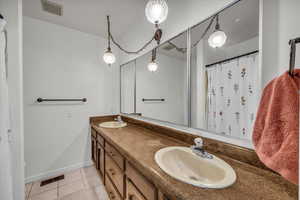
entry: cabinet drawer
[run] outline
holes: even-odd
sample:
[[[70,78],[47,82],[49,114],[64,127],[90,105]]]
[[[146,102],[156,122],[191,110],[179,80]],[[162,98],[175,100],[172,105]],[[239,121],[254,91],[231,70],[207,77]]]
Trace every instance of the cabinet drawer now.
[[[114,187],[112,183],[108,177],[109,176],[105,176],[105,180],[107,192],[110,199],[111,200],[122,200],[121,196],[119,195],[117,191]]]
[[[102,145],[103,148],[104,146],[104,138],[99,134],[97,134],[97,140],[100,145]]]
[[[118,190],[122,197],[123,195],[124,197],[124,175],[123,171],[122,171],[111,157],[106,154],[105,156],[106,162],[106,172],[109,176],[112,181]]]
[[[97,135],[96,131],[92,128],[91,129],[91,133],[92,137],[96,138],[97,136]]]
[[[150,182],[141,174],[135,169],[127,162],[126,163],[126,174],[127,176],[130,180],[138,189],[143,195],[147,200],[156,200],[157,194],[157,192],[155,186]]]
[[[144,197],[137,189],[128,178],[127,180],[127,189],[126,200],[147,200]]]
[[[124,159],[122,155],[112,146],[106,142],[105,147],[106,152],[117,164],[124,172]]]

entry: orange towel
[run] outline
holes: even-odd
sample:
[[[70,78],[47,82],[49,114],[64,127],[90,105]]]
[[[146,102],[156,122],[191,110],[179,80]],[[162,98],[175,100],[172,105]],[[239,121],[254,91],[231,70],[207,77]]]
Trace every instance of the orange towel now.
[[[266,87],[263,92],[254,127],[253,134],[253,141],[256,153],[260,159],[266,166],[282,175],[286,179],[295,184],[298,184],[298,153],[299,131],[299,104],[300,74],[300,70],[298,69],[294,70],[295,75],[293,79],[287,72],[271,81]]]

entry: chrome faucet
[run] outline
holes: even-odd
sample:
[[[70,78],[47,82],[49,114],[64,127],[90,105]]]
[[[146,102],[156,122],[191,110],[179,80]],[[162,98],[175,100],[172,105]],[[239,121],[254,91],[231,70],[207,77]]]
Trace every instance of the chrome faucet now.
[[[123,121],[120,115],[118,115],[116,119],[115,117],[115,121],[118,121],[116,122],[122,123]]]
[[[191,148],[193,152],[194,153],[198,156],[202,157],[203,158],[209,159],[213,159],[213,155],[210,154],[204,150],[203,146],[203,142],[202,138],[196,138],[194,139],[195,145],[191,146]]]

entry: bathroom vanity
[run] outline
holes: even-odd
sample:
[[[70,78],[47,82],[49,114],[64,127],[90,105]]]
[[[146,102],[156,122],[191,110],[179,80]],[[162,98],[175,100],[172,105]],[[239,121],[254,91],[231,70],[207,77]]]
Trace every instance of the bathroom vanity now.
[[[176,180],[164,172],[155,161],[154,157],[156,152],[163,148],[173,146],[184,146],[189,147],[196,136],[168,128],[156,125],[127,117],[121,117],[127,123],[127,127],[117,128],[103,128],[99,126],[100,122],[113,121],[116,116],[90,117],[91,133],[91,142],[92,158],[105,185],[108,194],[111,200],[209,200],[217,200],[221,199],[240,200],[253,200],[257,199],[272,200],[296,200],[298,195],[297,187],[266,168],[258,159],[254,151],[252,150],[204,138],[205,149],[214,155],[218,156],[229,164],[234,170],[237,176],[236,182],[232,185],[226,188],[220,189],[207,189],[195,186]]]

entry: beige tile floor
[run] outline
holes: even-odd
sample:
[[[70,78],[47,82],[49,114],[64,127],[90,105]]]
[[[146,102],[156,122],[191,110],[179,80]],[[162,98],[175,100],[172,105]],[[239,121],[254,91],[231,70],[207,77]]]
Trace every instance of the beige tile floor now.
[[[103,184],[94,166],[90,166],[92,167],[83,168],[76,170],[70,172],[65,174],[65,179],[57,182],[53,183],[40,187],[40,181],[35,182],[26,184],[25,189],[26,196],[26,200],[107,200],[109,199]]]

